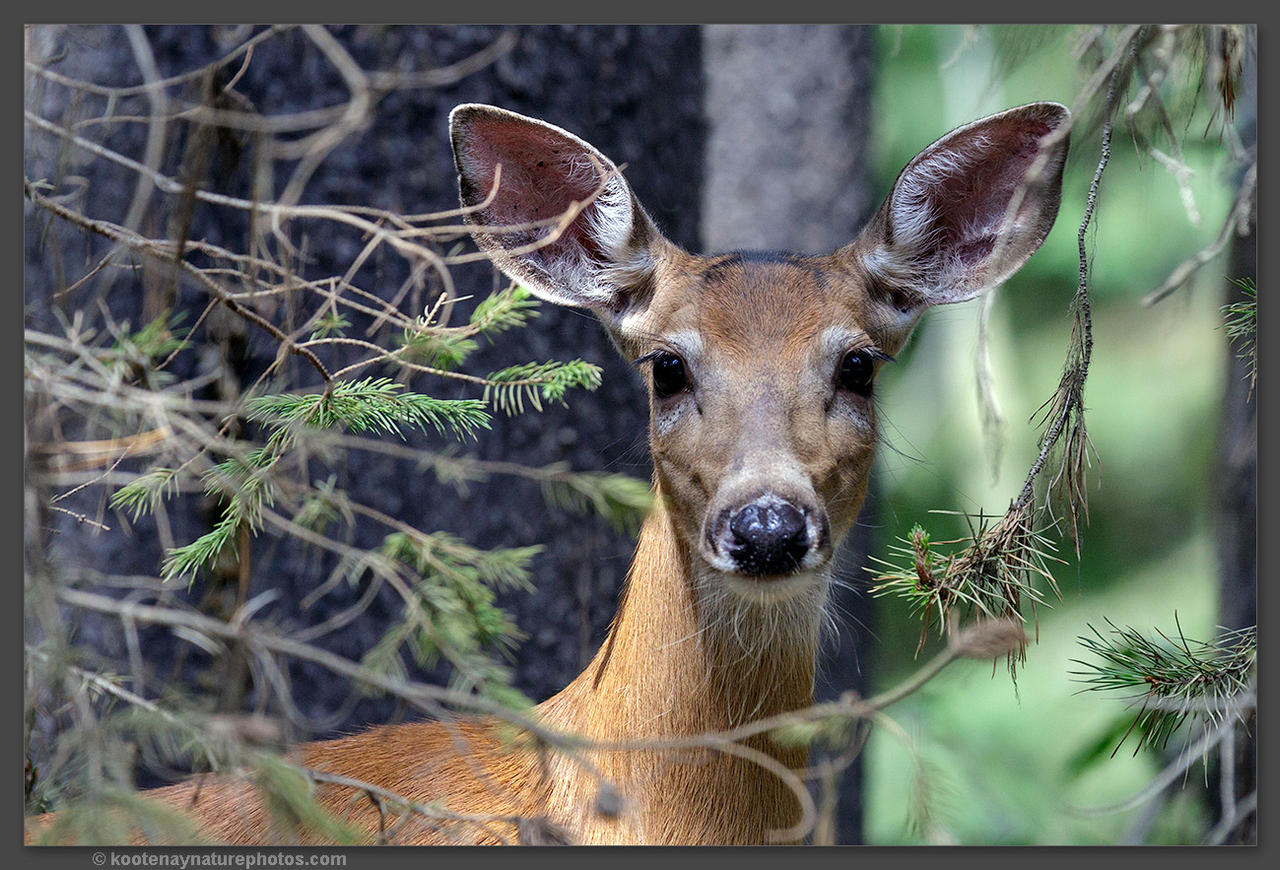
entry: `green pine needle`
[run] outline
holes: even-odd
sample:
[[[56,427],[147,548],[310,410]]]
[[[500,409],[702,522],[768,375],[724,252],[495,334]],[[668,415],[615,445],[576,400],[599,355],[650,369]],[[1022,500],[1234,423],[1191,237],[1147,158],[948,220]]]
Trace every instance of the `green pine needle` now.
[[[503,290],[491,295],[476,306],[469,320],[471,328],[479,333],[489,335],[523,326],[538,315],[538,300],[525,288],[514,284]]]
[[[509,415],[524,413],[526,401],[541,412],[544,402],[561,401],[568,389],[575,388],[594,390],[601,384],[601,371],[599,367],[578,359],[565,363],[551,361],[544,363],[529,363],[506,368],[489,375],[483,398],[484,402],[497,407]]]
[[[303,528],[322,533],[341,519],[350,524],[354,522],[354,517],[347,505],[347,495],[336,488],[336,475],[331,475],[327,480],[314,483],[305,500],[294,516],[294,522]]]
[[[177,808],[125,788],[105,787],[95,790],[93,795],[62,808],[54,817],[52,823],[36,839],[41,844],[96,846],[118,845],[133,842],[139,832],[146,834],[148,841],[166,845],[203,845],[212,843],[201,830],[197,821]]]
[[[603,472],[577,472],[544,477],[541,482],[544,499],[550,506],[583,514],[593,511],[617,531],[634,533],[652,505],[653,497],[651,486],[646,482],[626,475]]]
[[[451,683],[461,691],[476,691],[491,697],[527,707],[528,699],[510,687],[510,671],[491,656],[491,651],[509,655],[523,635],[507,613],[496,604],[495,589],[515,587],[529,589],[529,563],[540,547],[485,550],[474,549],[453,536],[440,532],[431,534],[396,532],[385,538],[381,555],[408,568],[415,577],[412,602],[406,606],[404,618],[390,629],[364,659],[363,664],[383,674],[405,677],[402,652],[406,652],[419,667],[433,668],[443,657],[452,667]]]
[[[165,311],[137,331],[132,333],[126,332],[117,339],[113,349],[126,359],[138,365],[145,365],[154,360],[166,357],[172,353],[186,347],[188,343],[181,325],[187,313],[180,311],[171,316],[169,312]]]
[[[1227,632],[1213,642],[1187,639],[1179,626],[1175,638],[1157,630],[1158,639],[1152,639],[1130,627],[1118,628],[1108,620],[1109,638],[1090,625],[1093,636],[1080,636],[1079,644],[1096,657],[1094,661],[1072,660],[1088,670],[1073,672],[1089,691],[1126,691],[1139,710],[1129,728],[1116,744],[1116,752],[1132,732],[1140,734],[1135,755],[1145,746],[1160,752],[1189,716],[1202,716],[1211,721],[1219,721],[1234,709],[1237,700],[1251,689],[1256,669],[1256,627]]]
[[[489,427],[490,419],[483,402],[471,399],[447,400],[405,391],[405,386],[385,377],[336,382],[325,393],[289,394],[257,397],[248,401],[248,417],[252,420],[269,420],[277,426],[302,426],[318,429],[344,428],[355,433],[393,434],[403,437],[399,426],[406,425],[425,431],[431,429],[442,435],[449,429],[459,436],[474,436],[476,429]]]
[[[415,330],[405,329],[403,340],[404,349],[399,356],[432,368],[448,371],[458,368],[472,352],[478,348],[478,342],[468,334],[444,330]]]
[[[1248,298],[1242,301],[1223,306],[1222,312],[1226,320],[1224,325],[1229,340],[1237,346],[1239,358],[1247,363],[1251,391],[1256,381],[1256,282],[1251,278],[1231,279]]]
[[[328,337],[332,335],[343,336],[346,330],[351,328],[352,324],[348,318],[342,313],[326,309],[326,312],[317,319],[314,329],[310,337],[310,341],[314,341]]]
[[[307,832],[307,840],[314,839],[339,845],[355,845],[365,841],[365,836],[358,827],[340,819],[324,808],[317,800],[312,782],[293,765],[284,760],[264,753],[259,756],[254,771],[256,784],[262,792],[267,810],[275,827],[282,832]]]
[[[407,565],[420,574],[439,573],[455,580],[465,581],[472,579],[501,588],[517,588],[531,591],[529,563],[542,549],[540,545],[527,547],[487,550],[475,548],[446,532],[435,532],[430,534],[397,532],[386,537],[382,550],[385,555]]]
[[[448,371],[458,368],[479,345],[476,336],[483,335],[491,340],[498,333],[522,326],[538,315],[538,301],[524,288],[513,285],[488,297],[477,305],[472,313],[467,326],[454,328],[433,326],[426,317],[419,317],[415,326],[403,331],[403,356],[431,367]]]
[[[968,619],[1009,619],[1022,623],[1024,605],[1029,604],[1032,612],[1046,604],[1046,596],[1040,587],[1042,582],[1056,596],[1060,593],[1048,565],[1062,561],[1053,555],[1052,542],[1032,528],[1030,512],[1015,505],[992,525],[992,516],[966,516],[971,526],[969,538],[934,543],[925,529],[917,523],[909,536],[888,547],[896,562],[872,558],[884,568],[875,570],[872,593],[875,597],[894,595],[906,600],[909,610],[922,620],[921,648],[935,613],[940,633],[951,630]],[[1010,671],[1026,652],[1022,648],[1009,656]],[[964,545],[950,552],[940,551],[939,546]]]
[[[233,541],[241,523],[245,519],[243,501],[234,498],[224,510],[223,515],[212,530],[186,545],[171,549],[167,552],[161,567],[161,577],[165,582],[186,577],[193,581],[200,569],[210,567],[228,545]]]
[[[135,521],[152,512],[160,502],[177,491],[177,474],[176,469],[162,467],[153,469],[121,487],[110,497],[109,504],[112,509],[128,511]]]

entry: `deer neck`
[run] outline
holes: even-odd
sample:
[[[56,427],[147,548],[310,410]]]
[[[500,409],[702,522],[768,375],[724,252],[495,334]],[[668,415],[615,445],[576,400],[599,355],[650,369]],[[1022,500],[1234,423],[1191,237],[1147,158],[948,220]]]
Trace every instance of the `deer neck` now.
[[[564,690],[539,708],[548,723],[599,741],[627,742],[688,736],[719,731],[811,703],[819,613],[800,613],[800,603],[772,609],[741,601],[712,576],[700,576],[660,496],[644,525],[617,615],[606,640],[589,666]],[[794,824],[798,805],[778,778],[755,763],[709,750],[665,750],[661,752],[622,751],[593,754],[595,766],[626,795],[645,795],[619,825],[605,825],[582,816],[573,825],[587,841],[607,842],[614,836],[649,842],[696,842],[712,837],[721,842],[765,842],[768,830]],[[804,749],[780,746],[763,734],[744,743],[794,769],[806,764]],[[591,807],[596,786],[581,780],[582,793],[576,805]]]
[[[690,734],[732,727],[772,714],[804,706],[811,702],[820,608],[809,601],[753,602],[736,596],[705,568],[701,576],[685,542],[677,535],[672,519],[659,493],[657,505],[644,523],[619,608],[606,640],[591,663],[567,690],[587,715],[608,712],[610,737]]]

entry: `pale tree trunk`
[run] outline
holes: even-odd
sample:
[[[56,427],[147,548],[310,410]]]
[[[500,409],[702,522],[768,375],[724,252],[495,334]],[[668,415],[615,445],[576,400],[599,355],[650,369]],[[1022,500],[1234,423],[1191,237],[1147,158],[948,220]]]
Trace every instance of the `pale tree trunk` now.
[[[707,154],[702,199],[702,236],[706,252],[753,249],[827,253],[852,240],[873,209],[868,156],[874,29],[869,27],[821,25],[712,25],[703,31],[703,62],[706,82]],[[832,605],[840,618],[840,637],[824,642],[817,682],[819,698],[830,698],[851,689],[863,695],[869,683],[867,655],[873,608],[863,589],[842,584],[834,592]],[[820,825],[814,840],[858,844],[862,834],[861,765],[855,761],[840,779],[834,830]],[[839,553],[836,571],[859,587],[875,505],[874,480],[863,514]]]

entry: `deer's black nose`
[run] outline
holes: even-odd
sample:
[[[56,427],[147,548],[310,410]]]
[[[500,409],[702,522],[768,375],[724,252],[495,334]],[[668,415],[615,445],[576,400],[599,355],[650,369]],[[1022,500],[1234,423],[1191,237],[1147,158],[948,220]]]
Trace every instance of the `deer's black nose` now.
[[[730,541],[728,551],[736,566],[742,573],[761,576],[787,574],[796,571],[810,548],[809,534],[803,513],[788,502],[777,499],[753,501],[736,512],[729,520]]]

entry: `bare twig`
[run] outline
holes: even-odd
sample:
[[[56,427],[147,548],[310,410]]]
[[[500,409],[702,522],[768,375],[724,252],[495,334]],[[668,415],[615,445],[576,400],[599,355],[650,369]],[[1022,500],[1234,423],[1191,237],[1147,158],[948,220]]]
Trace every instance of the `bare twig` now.
[[[1232,207],[1217,236],[1211,243],[1177,266],[1161,285],[1143,297],[1142,304],[1148,306],[1156,304],[1183,286],[1196,271],[1220,254],[1234,235],[1244,235],[1251,224],[1257,181],[1257,163],[1255,159],[1245,172]]]

